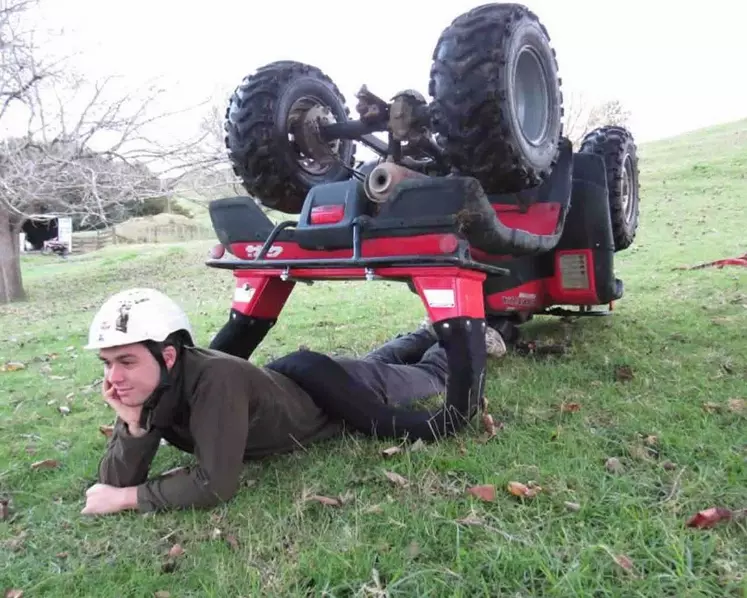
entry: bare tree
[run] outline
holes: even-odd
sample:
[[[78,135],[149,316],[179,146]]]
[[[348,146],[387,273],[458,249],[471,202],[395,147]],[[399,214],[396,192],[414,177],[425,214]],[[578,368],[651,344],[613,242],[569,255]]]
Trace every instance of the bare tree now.
[[[206,142],[206,134],[200,131],[194,139],[167,145],[157,142],[152,134],[156,125],[184,110],[171,112],[158,111],[156,105],[166,91],[151,87],[134,99],[126,89],[117,90],[115,77],[91,84],[72,73],[65,63],[45,64],[39,59],[33,39],[33,30],[23,30],[23,14],[37,0],[0,0],[0,128],[14,132],[0,143],[0,304],[25,298],[20,265],[19,231],[30,215],[38,213],[64,214],[106,223],[115,210],[149,198],[169,196],[179,187],[181,181],[195,172],[215,167],[223,159]]]
[[[565,110],[565,133],[577,150],[583,138],[591,131],[602,126],[627,126],[631,114],[622,104],[619,100],[614,99],[592,104],[587,100],[583,94],[571,94]]]

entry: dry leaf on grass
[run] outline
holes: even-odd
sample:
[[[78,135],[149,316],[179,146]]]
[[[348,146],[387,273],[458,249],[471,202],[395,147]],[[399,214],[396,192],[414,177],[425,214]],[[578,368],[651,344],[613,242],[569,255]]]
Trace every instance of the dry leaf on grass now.
[[[494,485],[477,485],[467,489],[467,493],[479,499],[484,501],[491,502],[495,500],[496,496],[496,489]]]
[[[580,403],[574,402],[568,403],[562,403],[559,410],[563,413],[573,413],[578,412],[582,409]]]
[[[615,379],[618,381],[629,381],[633,379],[634,375],[633,371],[631,367],[627,365],[622,365],[615,368]]]
[[[403,452],[403,449],[399,446],[393,446],[382,451],[382,454],[385,458],[389,458],[393,456],[402,452]]]
[[[507,489],[512,495],[524,498],[534,498],[542,489],[541,487],[530,483],[526,485],[519,482],[513,481],[508,483]]]
[[[399,474],[395,473],[396,472],[385,471],[385,475],[391,482],[401,486],[405,487],[409,485],[409,483],[406,478],[405,478]]]
[[[59,461],[52,459],[44,459],[46,460],[37,461],[31,465],[31,469],[34,470],[54,469],[59,467]]]
[[[484,521],[476,515],[470,515],[468,516],[457,520],[457,524],[458,523],[465,525],[479,526],[484,525]]]
[[[612,473],[621,473],[624,469],[622,464],[619,459],[615,457],[611,457],[605,462],[605,466],[608,471]]]
[[[708,413],[719,413],[722,409],[722,405],[714,402],[705,402],[702,406],[704,410]]]
[[[6,372],[10,372],[23,370],[27,367],[24,363],[18,362],[8,362],[0,367],[0,371]]]
[[[7,589],[4,595],[4,598],[22,598],[24,594],[24,591],[19,589]]]
[[[567,501],[563,503],[567,509],[574,512],[578,512],[581,508],[581,505],[578,503]]]
[[[337,507],[341,506],[341,502],[337,499],[319,495],[311,495],[305,500],[310,501],[315,501],[328,506],[333,506]]]
[[[747,408],[747,402],[743,399],[730,399],[728,402],[728,409],[735,413],[740,413],[744,412]]]
[[[225,540],[229,547],[233,550],[238,550],[239,546],[238,540],[237,539],[234,535],[230,534],[228,534],[225,539]]]
[[[659,445],[658,444],[658,437],[655,435],[649,435],[644,438],[644,442],[647,446],[651,446],[651,447]]]
[[[171,596],[170,592],[163,590],[159,591],[154,592],[154,598],[171,598]]]
[[[176,558],[181,556],[184,554],[184,550],[181,545],[177,543],[173,545],[170,549],[167,555],[171,558]]]
[[[422,439],[419,438],[410,446],[409,451],[412,452],[416,452],[422,450],[426,448],[426,444],[425,443]]]
[[[6,499],[0,499],[0,521],[4,521],[8,518],[9,514],[9,501]]]
[[[728,521],[732,519],[734,514],[731,510],[725,508],[713,507],[697,513],[686,522],[687,527],[692,527],[702,529],[710,528],[722,521]]]
[[[492,438],[496,436],[498,431],[499,427],[497,427],[491,414],[487,413],[483,413],[482,418],[482,423],[485,430],[487,432],[488,438]]]
[[[110,425],[100,425],[99,428],[100,433],[107,437],[111,437],[113,434],[114,430],[114,426]]]
[[[60,406],[59,405],[58,410],[62,415],[69,415],[71,411],[69,407],[65,406]]]
[[[614,557],[615,562],[622,568],[627,571],[632,571],[634,567],[632,560],[628,556],[620,554]]]

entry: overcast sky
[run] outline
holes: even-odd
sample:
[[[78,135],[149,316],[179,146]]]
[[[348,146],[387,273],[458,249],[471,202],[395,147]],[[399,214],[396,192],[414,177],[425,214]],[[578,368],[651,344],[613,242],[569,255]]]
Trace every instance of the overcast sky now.
[[[323,69],[339,84],[353,108],[352,96],[362,83],[387,99],[398,90],[413,87],[426,92],[432,51],[439,33],[452,19],[481,1],[451,0],[439,4],[431,0],[380,0],[376,2],[276,0],[211,0],[207,2],[176,0],[128,0],[119,3],[96,0],[45,0],[45,25],[66,31],[61,51],[80,50],[79,67],[91,77],[119,73],[134,87],[154,77],[179,83],[170,101],[175,106],[193,104],[212,94],[219,105],[241,78],[262,64],[279,59],[294,59],[311,63]],[[712,124],[747,117],[747,31],[747,3],[736,0],[712,0],[706,3],[665,0],[529,0],[525,3],[535,11],[548,29],[557,54],[566,94],[583,93],[591,100],[617,98],[633,113],[631,127],[638,141],[649,140]],[[180,133],[175,124],[160,133],[166,136]],[[188,127],[196,121],[192,116],[178,126]]]

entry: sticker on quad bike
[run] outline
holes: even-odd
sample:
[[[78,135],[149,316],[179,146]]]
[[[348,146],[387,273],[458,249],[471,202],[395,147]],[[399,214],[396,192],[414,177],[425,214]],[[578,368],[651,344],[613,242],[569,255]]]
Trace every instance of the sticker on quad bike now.
[[[424,289],[424,295],[429,306],[435,308],[453,308],[455,305],[455,292],[451,289]]]
[[[255,293],[255,288],[247,285],[242,286],[237,286],[234,292],[234,302],[245,303],[249,303],[253,297]]]
[[[256,258],[259,254],[261,250],[262,246],[261,244],[255,244],[251,245],[247,245],[245,249],[247,259],[251,259]],[[283,247],[276,245],[272,245],[269,249],[265,255],[265,258],[275,258],[280,256],[283,251]]]

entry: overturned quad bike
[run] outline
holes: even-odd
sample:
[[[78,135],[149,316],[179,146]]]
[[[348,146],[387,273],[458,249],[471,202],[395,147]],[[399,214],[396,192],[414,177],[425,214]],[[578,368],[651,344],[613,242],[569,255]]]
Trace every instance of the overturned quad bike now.
[[[227,149],[235,171],[251,197],[233,197],[212,201],[209,212],[219,242],[207,265],[233,270],[236,282],[229,320],[212,341],[211,347],[248,359],[275,322],[297,281],[385,278],[405,283],[422,299],[450,363],[445,405],[436,412],[404,410],[381,405],[362,388],[346,387],[346,394],[335,390],[343,381],[328,379],[334,371],[322,355],[305,351],[306,360],[285,359],[270,365],[294,379],[332,416],[367,434],[432,439],[459,431],[482,406],[486,359],[485,326],[495,327],[510,342],[516,339],[517,327],[537,314],[605,315],[623,294],[623,285],[614,273],[614,255],[633,243],[639,216],[637,155],[633,137],[622,127],[602,127],[587,134],[576,152],[562,130],[562,97],[555,55],[543,24],[523,5],[498,3],[480,6],[456,18],[442,33],[435,48],[428,91],[432,101],[409,89],[386,102],[363,87],[357,95],[357,119],[351,119],[340,91],[318,68],[292,61],[274,62],[246,77],[229,102],[225,123]],[[297,217],[274,225],[257,203]],[[355,163],[356,142],[366,146],[381,158]],[[385,131],[387,141],[373,135]]]

